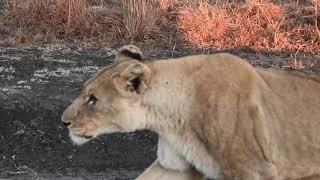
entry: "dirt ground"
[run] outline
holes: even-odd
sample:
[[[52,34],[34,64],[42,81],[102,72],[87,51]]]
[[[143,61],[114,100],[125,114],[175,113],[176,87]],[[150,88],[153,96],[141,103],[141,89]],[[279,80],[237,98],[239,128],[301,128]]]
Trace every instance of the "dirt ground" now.
[[[73,45],[55,45],[18,47],[1,44],[0,49],[0,179],[103,179],[110,180],[117,179],[121,180],[133,179],[155,160],[157,136],[153,133],[145,131],[127,134],[115,134],[102,136],[95,140],[81,147],[72,145],[68,137],[66,128],[61,124],[60,119],[61,114],[64,109],[80,91],[82,83],[105,65],[112,63],[115,51],[108,48],[83,48]],[[304,68],[300,71],[307,71],[311,73],[320,73],[320,55],[292,54],[280,52],[257,52],[246,49],[226,51],[244,58],[255,67],[284,69],[289,70],[293,68]],[[187,47],[178,47],[175,52],[168,51],[155,54],[146,54],[147,58],[153,59],[166,57],[205,53],[212,53],[212,50],[194,49]]]
[[[143,132],[122,135],[116,134],[102,137],[83,146],[79,147],[72,145],[68,137],[66,128],[61,125],[60,118],[61,113],[64,109],[79,92],[82,83],[102,66],[112,62],[112,51],[108,49],[73,49],[76,47],[62,47],[58,46],[42,47],[18,48],[1,45],[0,50],[0,177],[14,179],[33,179],[40,178],[53,179],[69,177],[93,179],[132,179],[152,162],[155,157],[156,145],[156,137],[153,133]]]

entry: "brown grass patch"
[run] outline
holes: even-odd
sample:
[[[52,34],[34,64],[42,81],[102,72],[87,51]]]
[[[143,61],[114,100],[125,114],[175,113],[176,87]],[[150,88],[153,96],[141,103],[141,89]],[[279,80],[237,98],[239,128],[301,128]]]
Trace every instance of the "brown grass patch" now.
[[[95,23],[95,19],[88,11],[85,0],[70,0],[66,1],[62,0],[58,0],[54,1],[46,0],[41,1],[37,0],[28,0],[19,6],[13,1],[9,4],[7,13],[1,19],[6,23],[3,23],[13,31],[15,31],[18,27],[18,31],[16,31],[19,35],[17,40],[22,43],[26,41],[36,41],[38,37],[42,40],[45,40],[41,38],[49,38],[52,36],[56,38],[69,38],[73,36],[85,37],[98,32],[98,27]]]
[[[320,46],[320,37],[318,23],[319,16],[317,13],[317,5],[306,7],[296,4],[277,4],[262,0],[252,0],[245,4],[239,5],[230,3],[212,4],[205,2],[196,8],[183,7],[178,16],[178,27],[184,34],[187,40],[191,43],[201,47],[229,48],[246,47],[257,49],[261,49],[281,51],[292,51],[319,52]]]
[[[130,37],[128,38],[132,39],[135,39],[139,37],[145,37],[151,35],[156,32],[159,31],[159,26],[158,28],[157,23],[159,16],[159,8],[157,5],[157,1],[153,0],[123,0],[121,1],[121,5],[123,8],[124,12],[123,17],[123,21],[126,31]]]
[[[217,49],[247,47],[260,50],[302,52],[320,53],[320,32],[319,28],[320,18],[319,10],[320,4],[319,0],[296,1],[284,0],[275,0],[271,1],[265,0],[229,0],[225,1],[219,0],[126,0],[119,1],[115,0],[19,0],[24,3],[16,3],[16,0],[11,0],[4,15],[0,15],[0,31],[6,39],[16,43],[45,43],[59,41],[81,42],[97,45],[115,45],[133,42],[143,42],[149,45],[167,48],[180,44],[187,44],[201,48],[213,48]]]
[[[13,41],[16,43],[36,42],[43,43],[53,42],[57,40],[70,41],[77,41],[96,44],[106,44],[108,45],[126,43],[122,41],[131,41],[140,38],[144,38],[153,33],[157,30],[157,15],[154,1],[142,0],[127,0],[116,2],[99,0],[95,0],[90,3],[85,0],[25,0],[23,4],[19,5],[13,0],[9,4],[5,14],[0,19],[3,22],[4,30],[13,37]],[[96,6],[91,6],[93,4]]]

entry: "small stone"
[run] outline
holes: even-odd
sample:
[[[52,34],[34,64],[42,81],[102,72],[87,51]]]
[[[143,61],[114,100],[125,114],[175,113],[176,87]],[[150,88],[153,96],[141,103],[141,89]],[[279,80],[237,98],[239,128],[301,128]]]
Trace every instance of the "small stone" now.
[[[40,162],[44,163],[45,162],[48,160],[45,158],[40,158]]]
[[[71,161],[73,159],[73,155],[71,154],[67,156],[67,159]]]

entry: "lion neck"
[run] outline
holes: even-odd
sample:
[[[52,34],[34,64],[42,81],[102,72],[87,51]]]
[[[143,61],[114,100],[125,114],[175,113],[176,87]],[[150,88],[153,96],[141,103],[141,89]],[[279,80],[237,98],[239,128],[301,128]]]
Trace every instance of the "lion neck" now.
[[[142,105],[146,110],[145,116],[146,118],[146,128],[154,131],[160,134],[163,133],[168,133],[165,131],[176,131],[180,129],[183,129],[187,122],[188,114],[192,104],[193,98],[193,94],[192,81],[186,76],[181,69],[174,67],[167,63],[163,62],[156,62],[156,63],[147,64],[153,73],[151,81],[148,88],[143,95],[142,101]]]

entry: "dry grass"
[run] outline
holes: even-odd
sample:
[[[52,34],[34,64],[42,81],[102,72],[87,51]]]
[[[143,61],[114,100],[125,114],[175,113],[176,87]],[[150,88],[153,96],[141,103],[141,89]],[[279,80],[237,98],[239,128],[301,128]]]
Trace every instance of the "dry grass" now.
[[[114,0],[22,0],[18,4],[15,0],[11,0],[4,15],[0,16],[0,36],[3,31],[6,39],[16,43],[34,43],[53,42],[58,40],[88,43],[98,45],[116,45],[131,42],[143,42],[155,46],[171,47],[178,43],[182,44],[186,43],[199,48],[213,48],[217,49],[247,47],[259,50],[303,52],[320,53],[320,17],[319,10],[320,4],[319,0],[275,0],[271,1],[265,0],[195,0],[124,0],[120,1]]]
[[[52,37],[57,38],[69,38],[72,36],[84,37],[89,36],[97,32],[98,27],[95,23],[95,19],[88,11],[86,2],[83,0],[70,0],[66,1],[62,0],[29,0],[25,1],[18,6],[16,4],[15,0],[11,0],[9,4],[7,13],[2,18],[4,25],[10,28],[11,32],[17,31],[16,32],[15,40],[19,43],[23,43],[29,41],[45,40]]]
[[[261,49],[281,51],[292,51],[319,52],[320,46],[320,37],[318,25],[318,21],[319,17],[317,9],[318,6],[315,2],[313,6],[302,6],[299,4],[285,4],[281,5],[262,0],[251,0],[246,4],[238,5],[230,3],[215,4],[213,5],[206,2],[202,3],[198,8],[183,7],[179,14],[178,23],[179,28],[184,34],[186,39],[191,43],[201,47],[229,48],[246,47],[257,49]]]
[[[148,37],[146,36],[152,34],[158,29],[156,23],[157,19],[155,3],[147,0],[126,0],[118,2],[98,0],[90,2],[96,6],[90,6],[89,2],[85,0],[26,0],[18,5],[15,0],[11,0],[8,5],[6,13],[0,19],[3,23],[3,27],[2,31],[6,31],[13,38],[12,41],[16,43],[36,42],[45,43],[56,41],[56,40],[77,41],[96,44],[106,44],[125,43],[121,41],[131,41],[135,39]]]
[[[126,31],[130,37],[131,39],[135,39],[139,37],[145,37],[152,34],[157,31],[159,31],[159,26],[158,28],[157,23],[159,16],[159,9],[157,6],[157,1],[153,0],[122,0],[121,3],[122,8],[124,11],[123,17],[123,21]]]

